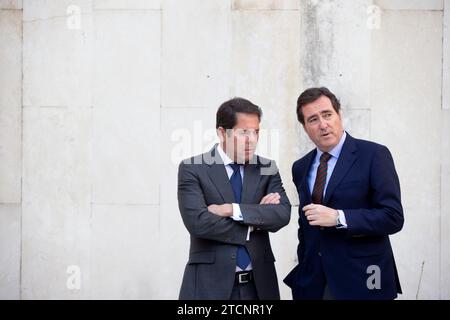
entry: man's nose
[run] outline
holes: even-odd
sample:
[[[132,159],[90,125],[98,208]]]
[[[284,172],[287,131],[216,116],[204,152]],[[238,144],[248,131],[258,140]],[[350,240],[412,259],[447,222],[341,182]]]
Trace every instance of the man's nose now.
[[[321,129],[325,129],[327,127],[327,123],[324,119],[320,117],[319,119],[320,123],[319,121],[319,126]]]

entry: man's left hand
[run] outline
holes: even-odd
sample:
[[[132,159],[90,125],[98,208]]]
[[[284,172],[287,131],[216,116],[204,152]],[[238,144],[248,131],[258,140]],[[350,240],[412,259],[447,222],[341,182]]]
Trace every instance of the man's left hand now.
[[[322,205],[316,204],[310,204],[302,208],[309,223],[312,226],[332,227],[336,226],[336,220],[339,215],[338,211],[334,209]]]
[[[232,204],[225,204],[219,205],[213,204],[208,206],[208,211],[216,215],[223,217],[231,217],[233,214],[233,208]]]

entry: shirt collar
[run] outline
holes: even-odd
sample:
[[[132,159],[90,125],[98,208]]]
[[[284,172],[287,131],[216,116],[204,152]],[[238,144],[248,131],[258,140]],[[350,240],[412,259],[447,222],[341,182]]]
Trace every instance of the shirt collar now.
[[[336,158],[339,158],[339,156],[342,150],[342,148],[346,138],[346,132],[344,131],[342,136],[339,142],[333,149],[328,152],[329,154]],[[323,153],[324,152],[320,151],[317,147],[317,158],[321,158],[320,157]]]
[[[234,161],[230,159],[223,149],[222,148],[220,144],[218,144],[217,149],[218,152],[221,158],[223,163],[225,166],[231,164],[229,163],[234,163]]]

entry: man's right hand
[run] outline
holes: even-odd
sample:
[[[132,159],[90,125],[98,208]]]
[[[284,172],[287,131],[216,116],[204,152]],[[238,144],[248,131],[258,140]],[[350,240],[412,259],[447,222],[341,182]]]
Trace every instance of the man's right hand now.
[[[261,199],[260,204],[279,204],[280,202],[280,197],[279,193],[275,192],[276,193],[270,193],[265,196]]]

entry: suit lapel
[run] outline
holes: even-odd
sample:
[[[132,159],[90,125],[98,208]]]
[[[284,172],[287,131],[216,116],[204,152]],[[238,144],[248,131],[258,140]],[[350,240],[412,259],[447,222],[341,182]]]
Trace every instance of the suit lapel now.
[[[221,195],[225,203],[234,203],[235,201],[234,194],[230,183],[228,177],[225,167],[223,163],[211,164],[208,170],[208,175],[210,176],[212,183],[216,188]]]
[[[301,186],[304,186],[304,190],[306,191],[307,199],[306,203],[311,203],[312,201],[311,195],[312,191],[309,188],[308,179],[307,181],[308,174],[311,169],[311,166],[315,157],[317,153],[317,149],[314,149],[307,155],[305,161],[306,165],[305,168],[306,168],[302,174],[303,176],[300,181],[301,181]]]
[[[210,178],[212,183],[215,187],[222,197],[224,203],[231,203],[235,202],[234,194],[224,165],[222,160],[216,149],[218,144],[215,144],[213,148],[208,153],[204,154],[204,158],[207,158],[205,162],[208,167],[207,172]]]
[[[242,203],[254,203],[254,196],[258,187],[260,179],[260,168],[254,158],[249,164],[245,165],[244,170],[243,190],[242,199]]]
[[[326,205],[329,200],[336,189],[340,182],[348,172],[353,165],[357,157],[357,148],[353,138],[347,133],[347,136],[343,146],[342,150],[335,167],[331,176],[325,193],[325,197],[322,204]]]

